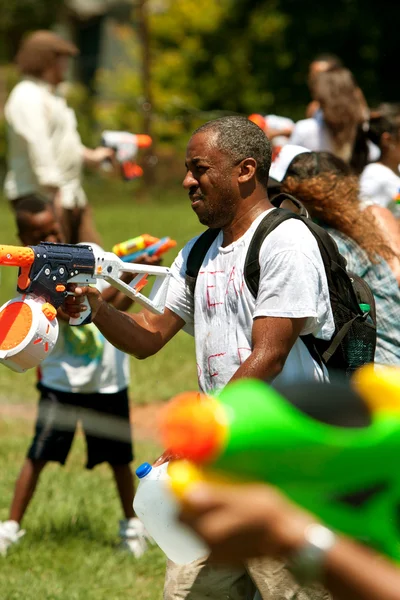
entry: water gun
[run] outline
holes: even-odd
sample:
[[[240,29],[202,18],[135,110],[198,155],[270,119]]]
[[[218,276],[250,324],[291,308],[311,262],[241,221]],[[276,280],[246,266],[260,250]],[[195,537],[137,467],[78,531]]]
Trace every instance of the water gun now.
[[[134,134],[123,131],[113,131],[107,130],[102,133],[101,144],[106,147],[111,148],[116,152],[115,156],[117,161],[121,166],[123,176],[125,180],[131,180],[143,175],[143,170],[135,161],[139,149],[144,148],[149,148],[152,144],[152,139],[149,135],[143,134]]]
[[[256,124],[268,135],[269,131],[273,131],[280,132],[280,135],[289,135],[292,131],[294,126],[294,122],[289,118],[273,114],[264,116],[260,114],[254,113],[249,116],[248,119]]]
[[[145,254],[149,256],[160,256],[177,245],[177,242],[168,237],[164,237],[160,239],[144,233],[143,235],[115,245],[111,250],[125,262],[133,262]]]
[[[68,294],[67,285],[73,283],[86,286],[95,283],[99,279],[103,279],[135,301],[155,313],[163,313],[169,282],[170,270],[166,267],[132,264],[125,263],[113,253],[103,251],[89,245],[76,245],[42,242],[38,245],[25,247],[0,245],[0,266],[19,266],[17,289],[19,296],[5,303],[0,309],[0,362],[16,372],[23,372],[39,364],[54,348],[58,335],[57,310],[63,303]],[[90,309],[86,309],[77,319],[70,319],[70,325],[80,325],[90,322]],[[148,298],[140,292],[148,282],[149,274],[155,277]],[[120,279],[120,273],[128,272],[136,275],[129,285]]]
[[[400,472],[396,461],[400,451],[400,369],[368,365],[357,372],[353,379],[353,388],[343,385],[301,384],[285,389],[282,394],[261,381],[243,380],[230,384],[215,397],[202,396],[197,393],[181,394],[165,407],[160,424],[161,439],[165,447],[191,463],[172,463],[169,469],[173,488],[180,497],[194,481],[207,479],[210,474],[215,478],[220,474],[244,481],[264,481],[276,486],[295,502],[316,515],[329,526],[375,548],[396,560],[400,560]]]

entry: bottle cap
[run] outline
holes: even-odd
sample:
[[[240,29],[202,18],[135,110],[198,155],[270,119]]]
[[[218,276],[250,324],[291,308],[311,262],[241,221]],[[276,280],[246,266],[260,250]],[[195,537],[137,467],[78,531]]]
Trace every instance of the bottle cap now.
[[[135,472],[136,474],[139,479],[143,478],[148,474],[149,474],[152,469],[152,467],[149,463],[145,462],[138,467]]]
[[[359,306],[362,312],[369,312],[371,308],[369,304],[365,303],[360,303]]]

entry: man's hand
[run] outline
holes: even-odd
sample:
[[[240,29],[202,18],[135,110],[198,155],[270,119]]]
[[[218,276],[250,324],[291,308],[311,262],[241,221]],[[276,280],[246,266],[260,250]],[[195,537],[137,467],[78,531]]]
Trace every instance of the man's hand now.
[[[68,295],[62,308],[68,316],[70,318],[78,318],[81,312],[83,312],[88,308],[88,304],[90,305],[92,321],[93,320],[104,301],[100,292],[94,287],[86,286],[88,287],[79,287],[74,284],[69,284],[68,291],[73,292],[73,295]]]
[[[180,520],[190,526],[207,544],[212,552],[210,558],[213,562],[237,565],[250,558],[267,556],[284,557],[299,547],[304,543],[304,534],[306,527],[315,522],[312,516],[289,502],[285,497],[272,487],[260,484],[244,485],[222,485],[196,484],[191,487],[184,498]]]

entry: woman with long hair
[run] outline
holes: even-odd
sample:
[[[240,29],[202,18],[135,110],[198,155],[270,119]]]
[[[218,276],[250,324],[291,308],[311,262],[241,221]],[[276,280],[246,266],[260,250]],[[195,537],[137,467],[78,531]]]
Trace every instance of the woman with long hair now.
[[[400,336],[399,332],[400,312],[400,261],[400,257],[396,246],[389,243],[373,214],[360,206],[358,179],[342,160],[326,152],[310,152],[300,154],[293,159],[288,168],[282,184],[281,191],[290,193],[303,203],[312,218],[325,227],[335,240],[342,255],[346,258],[349,270],[360,276],[368,283],[375,297],[377,313],[377,339],[376,362],[384,364],[393,364],[400,365]]]
[[[351,161],[358,128],[368,117],[368,109],[363,95],[356,83],[352,74],[348,69],[341,67],[333,67],[314,76],[310,83],[313,99],[318,103],[319,109],[312,118],[301,120],[296,124],[289,143],[303,146],[314,151],[328,151],[348,163]]]

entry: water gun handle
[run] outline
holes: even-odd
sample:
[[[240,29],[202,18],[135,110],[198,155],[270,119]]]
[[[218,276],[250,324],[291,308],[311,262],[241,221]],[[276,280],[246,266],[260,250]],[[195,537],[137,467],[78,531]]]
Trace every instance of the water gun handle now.
[[[91,315],[91,310],[89,306],[85,311],[80,313],[79,317],[75,318],[70,318],[68,323],[72,326],[79,326],[88,324],[92,322]],[[87,298],[85,296],[83,300],[87,302]]]

